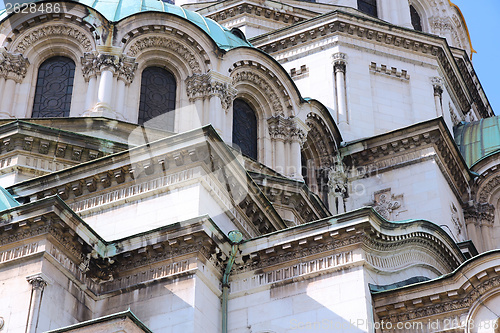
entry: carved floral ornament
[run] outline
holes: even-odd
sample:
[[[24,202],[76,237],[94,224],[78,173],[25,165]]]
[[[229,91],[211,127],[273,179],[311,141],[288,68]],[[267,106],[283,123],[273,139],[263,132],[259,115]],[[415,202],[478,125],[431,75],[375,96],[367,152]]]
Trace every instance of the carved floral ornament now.
[[[85,33],[73,27],[64,25],[52,25],[37,28],[30,31],[25,35],[22,38],[17,44],[14,53],[22,53],[26,51],[30,46],[42,40],[50,37],[57,36],[68,37],[77,41],[77,44],[80,45],[85,52],[90,52],[92,49],[92,43]]]
[[[28,59],[19,54],[13,54],[9,52],[3,47],[0,51],[0,77],[13,80],[17,83],[20,83],[24,78],[26,74],[29,63]]]
[[[198,74],[201,73],[201,67],[199,63],[196,59],[195,54],[185,46],[178,42],[170,38],[162,36],[148,36],[137,40],[132,43],[128,50],[128,54],[133,57],[135,57],[142,51],[149,48],[159,48],[168,50],[169,52],[173,52],[179,55],[186,63],[188,67],[192,69],[193,72]]]
[[[82,66],[82,70],[85,80],[87,81],[92,77],[104,70],[112,70],[118,77],[122,79],[128,84],[132,82],[135,76],[135,71],[138,65],[135,62],[135,58],[130,57],[123,55],[119,56],[94,52],[92,53],[85,53],[81,60]]]
[[[237,91],[232,85],[227,82],[223,82],[214,78],[209,72],[204,74],[194,74],[186,79],[186,84],[187,94],[191,102],[192,101],[199,98],[203,98],[216,95],[221,99],[222,106],[224,110],[228,111],[236,95]]]

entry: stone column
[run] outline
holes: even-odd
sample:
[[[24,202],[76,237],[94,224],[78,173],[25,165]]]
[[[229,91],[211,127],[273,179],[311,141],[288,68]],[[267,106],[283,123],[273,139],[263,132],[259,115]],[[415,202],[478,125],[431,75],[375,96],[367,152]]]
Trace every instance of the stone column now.
[[[483,244],[478,237],[479,219],[478,213],[475,206],[469,206],[464,208],[464,218],[466,226],[468,238],[472,240],[478,251],[479,252],[483,252],[482,248]]]
[[[348,124],[347,104],[346,93],[346,84],[345,80],[346,66],[346,53],[335,53],[333,56],[333,64],[335,76],[335,92],[337,108],[337,121],[340,125],[342,123]]]
[[[0,105],[0,112],[8,115],[12,117],[23,117],[26,115],[16,115],[13,108],[14,102],[17,95],[18,87],[26,75],[27,69],[29,65],[29,60],[18,54],[12,54],[4,49],[0,49],[0,77],[3,78],[4,82],[0,91],[0,96],[2,97]]]
[[[337,154],[335,166],[329,169],[328,176],[328,185],[329,189],[328,198],[328,202],[329,210],[334,214],[340,214],[346,212],[345,203],[345,198],[347,194],[347,175],[344,169],[342,158]]]
[[[434,93],[434,97],[436,112],[436,117],[443,116],[442,99],[443,90],[442,83],[442,79],[438,77],[435,77],[431,79],[433,86]]]
[[[487,204],[481,204],[479,209],[480,213],[481,227],[481,232],[483,240],[484,245],[483,246],[483,251],[493,250],[494,248],[492,239],[493,235],[494,211],[495,209],[493,205]]]
[[[285,174],[286,165],[285,146],[285,141],[288,135],[286,125],[287,127],[287,119],[280,115],[272,117],[268,119],[268,127],[273,147],[274,156],[274,160],[273,167],[276,171],[280,173]]]
[[[130,119],[131,117],[126,114],[125,109],[125,103],[127,95],[126,92],[133,81],[135,77],[135,72],[137,68],[138,64],[135,62],[135,58],[121,55],[119,65],[117,69],[117,90],[115,104],[115,111],[129,121],[133,122],[137,119]]]
[[[39,275],[27,277],[28,284],[29,282],[31,286],[31,294],[30,305],[28,313],[27,324],[26,329],[26,333],[36,333],[38,326],[39,317],[40,313],[42,300],[44,289],[47,285],[47,281]]]
[[[307,133],[309,129],[306,124],[305,124],[297,118],[293,118],[290,125],[289,130],[289,134],[291,146],[290,153],[290,160],[289,165],[290,169],[287,173],[287,176],[297,180],[303,181],[302,171],[301,156],[301,148],[302,148],[307,136]]]

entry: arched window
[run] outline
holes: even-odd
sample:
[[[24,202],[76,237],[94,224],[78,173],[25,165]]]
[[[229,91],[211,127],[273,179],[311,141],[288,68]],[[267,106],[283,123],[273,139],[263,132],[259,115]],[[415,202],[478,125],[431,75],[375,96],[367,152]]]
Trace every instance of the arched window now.
[[[257,119],[254,111],[248,103],[241,99],[235,99],[233,103],[233,124],[232,139],[233,143],[240,147],[242,154],[257,160]]]
[[[357,0],[358,9],[362,12],[372,16],[377,17],[377,0]]]
[[[153,119],[155,120],[147,124],[150,126],[172,131],[174,130],[174,121],[176,93],[176,83],[174,75],[165,69],[158,67],[148,67],[142,72],[141,81],[141,86],[138,123],[141,125]]]
[[[56,56],[48,59],[41,64],[38,71],[38,76],[36,85],[34,102],[32,114],[32,118],[59,117],[68,117],[70,112],[71,101],[73,86],[75,67],[75,63],[69,58],[60,56]]]
[[[423,31],[422,29],[421,18],[417,11],[412,4],[411,6],[410,4],[410,8],[411,22],[414,29],[419,31]]]

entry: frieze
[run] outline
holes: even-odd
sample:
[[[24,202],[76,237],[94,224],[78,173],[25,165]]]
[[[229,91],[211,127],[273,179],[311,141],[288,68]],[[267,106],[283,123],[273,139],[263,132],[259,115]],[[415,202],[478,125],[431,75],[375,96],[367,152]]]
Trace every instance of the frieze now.
[[[196,262],[191,259],[189,259],[178,261],[151,268],[131,275],[116,277],[113,281],[105,283],[100,286],[100,293],[106,293],[122,289],[129,288],[132,286],[149,281],[158,280],[164,278],[181,274],[196,268]]]
[[[276,283],[319,272],[326,271],[336,267],[351,263],[354,261],[352,251],[348,251],[329,255],[315,259],[302,262],[283,268],[263,273],[260,273],[244,279],[238,280],[238,276],[233,276],[230,285],[231,292],[238,292]]]
[[[364,235],[360,234],[356,234],[342,239],[330,240],[332,241],[313,244],[304,248],[296,247],[291,247],[290,249],[278,254],[263,256],[251,262],[248,262],[236,268],[235,274],[264,268],[290,261],[301,259],[321,253],[331,251],[343,247],[362,242]]]
[[[42,248],[41,244],[39,242],[35,242],[33,243],[27,244],[14,248],[4,251],[0,252],[0,263],[1,263],[12,260],[21,258],[38,252],[40,248]]]
[[[486,294],[489,290],[500,288],[500,277],[496,276],[483,282],[477,286],[469,293],[463,296],[459,299],[446,301],[428,306],[418,307],[420,308],[406,307],[401,308],[405,312],[385,315],[379,314],[379,318],[393,323],[413,320],[425,317],[439,315],[441,316],[448,312],[459,310],[468,310],[481,296]]]
[[[187,47],[172,39],[166,37],[160,36],[148,36],[137,40],[133,42],[128,51],[128,53],[131,57],[135,57],[142,51],[149,48],[161,48],[169,50],[167,51],[172,51],[179,55],[183,60],[185,60],[189,68],[191,68],[194,73],[201,73],[201,67],[195,56],[193,52],[188,49]]]
[[[291,24],[297,23],[305,20],[305,18],[289,12],[283,12],[273,8],[268,8],[251,4],[247,4],[243,3],[233,7],[225,8],[217,12],[213,13],[207,13],[207,17],[216,21],[220,22],[232,17],[235,17],[240,15],[249,14],[270,19],[273,19],[273,21],[280,21],[284,23]]]
[[[34,29],[24,36],[20,42],[17,45],[13,53],[22,53],[26,51],[31,45],[49,37],[54,36],[66,36],[75,39],[85,52],[90,52],[92,49],[92,43],[85,33],[73,27],[65,25],[53,25],[49,26],[41,27]]]
[[[368,252],[366,254],[366,260],[374,267],[384,271],[393,271],[405,268],[411,265],[420,265],[424,263],[432,267],[437,270],[440,274],[444,274],[449,271],[447,267],[436,261],[433,257],[426,253],[414,250],[411,251],[394,255],[388,255],[387,257],[374,255]]]

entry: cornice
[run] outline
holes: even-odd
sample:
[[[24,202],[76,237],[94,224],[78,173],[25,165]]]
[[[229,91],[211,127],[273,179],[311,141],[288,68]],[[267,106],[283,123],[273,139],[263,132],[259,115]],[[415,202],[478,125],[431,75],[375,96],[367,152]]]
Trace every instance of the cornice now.
[[[498,266],[498,251],[492,251],[470,259],[452,273],[436,279],[386,291],[373,293],[374,309],[379,319],[388,322],[423,321],[443,319],[451,315],[458,316],[467,314],[473,305],[481,300],[479,299],[493,290],[498,290],[500,286],[500,266]]]
[[[437,162],[455,195],[464,202],[469,201],[468,190],[472,177],[467,166],[453,140],[442,119],[438,118],[369,138],[349,143],[341,150],[343,156],[348,156],[348,164],[357,169],[361,168],[366,175],[372,172],[381,172],[432,158]]]

